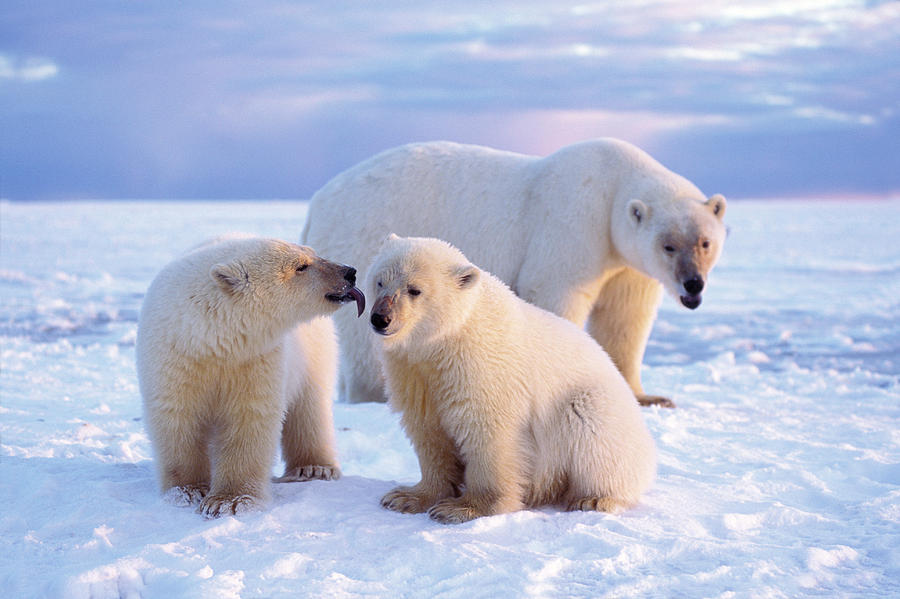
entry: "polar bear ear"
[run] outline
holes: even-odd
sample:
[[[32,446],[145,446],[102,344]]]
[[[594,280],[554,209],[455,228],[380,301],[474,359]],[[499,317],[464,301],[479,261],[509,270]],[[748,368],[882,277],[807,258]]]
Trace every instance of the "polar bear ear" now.
[[[635,199],[629,202],[628,209],[629,217],[634,224],[639,224],[649,216],[650,209],[640,200]]]
[[[222,263],[214,265],[210,271],[211,278],[225,291],[231,294],[237,293],[243,291],[249,284],[249,274],[244,266],[239,262],[236,261],[231,263]]]
[[[478,268],[470,264],[456,268],[453,273],[453,277],[459,289],[467,289],[473,287],[478,280],[480,274]]]
[[[709,198],[706,204],[712,213],[721,221],[724,216],[727,203],[724,197],[720,194],[715,194]]]

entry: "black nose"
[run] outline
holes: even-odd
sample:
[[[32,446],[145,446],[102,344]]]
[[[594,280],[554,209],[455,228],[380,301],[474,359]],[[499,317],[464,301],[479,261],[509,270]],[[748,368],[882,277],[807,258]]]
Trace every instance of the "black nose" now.
[[[702,278],[698,277],[694,277],[684,282],[683,285],[686,292],[691,295],[696,295],[700,294],[703,290],[704,286],[704,282]]]
[[[387,328],[391,321],[391,317],[388,315],[383,315],[377,312],[373,312],[370,320],[373,327],[377,330],[383,330]]]
[[[355,285],[356,281],[356,274],[357,272],[355,268],[347,266],[344,274],[344,279],[350,283]]]

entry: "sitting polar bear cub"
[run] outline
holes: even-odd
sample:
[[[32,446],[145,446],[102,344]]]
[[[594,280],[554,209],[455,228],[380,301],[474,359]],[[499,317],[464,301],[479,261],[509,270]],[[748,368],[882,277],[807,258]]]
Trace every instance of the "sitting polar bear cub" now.
[[[337,346],[330,321],[326,317],[347,301],[356,300],[361,314],[364,300],[355,283],[355,269],[319,258],[311,249],[276,240],[245,237],[225,237],[202,245],[166,266],[151,283],[141,311],[136,348],[137,367],[148,431],[156,458],[160,484],[170,500],[181,505],[199,503],[198,511],[209,518],[257,507],[268,498],[269,473],[281,429],[282,454],[287,467],[279,482],[338,478],[340,473],[334,449],[331,398],[336,378]]]
[[[498,279],[470,264],[462,253],[440,239],[400,238],[391,234],[374,260],[366,284],[374,301],[369,322],[380,337],[380,356],[389,391],[389,403],[400,413],[402,423],[419,457],[422,479],[416,486],[395,488],[381,499],[385,508],[408,513],[428,512],[433,519],[449,524],[545,504],[562,504],[568,510],[616,511],[635,505],[655,476],[655,447],[632,391],[603,349],[585,332],[572,323],[523,301]]]

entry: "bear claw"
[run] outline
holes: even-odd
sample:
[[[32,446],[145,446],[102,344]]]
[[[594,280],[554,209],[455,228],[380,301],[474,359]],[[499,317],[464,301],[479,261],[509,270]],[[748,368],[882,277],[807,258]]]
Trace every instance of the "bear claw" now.
[[[391,491],[384,495],[380,503],[384,508],[402,513],[421,513],[426,511],[428,502],[419,494],[399,488]]]
[[[463,502],[458,498],[450,498],[442,501],[434,505],[428,512],[429,516],[434,520],[443,524],[458,524],[470,521],[487,514],[482,513],[473,506],[467,503]]]
[[[304,482],[314,480],[336,480],[340,478],[341,474],[340,469],[335,466],[313,465],[307,465],[286,470],[284,474],[280,477],[273,478],[273,482],[279,483],[298,482]]]
[[[235,515],[255,510],[259,507],[259,500],[254,496],[247,494],[234,495],[223,493],[216,493],[205,497],[198,507],[196,511],[208,519],[216,518],[225,515]]]
[[[675,408],[676,404],[670,399],[665,397],[659,396],[639,395],[637,398],[639,405],[646,407],[651,406],[658,406],[662,408]]]
[[[177,507],[186,507],[200,503],[209,491],[209,486],[200,484],[191,484],[187,485],[181,485],[172,487],[165,492],[164,497],[165,501]]]
[[[629,506],[618,500],[610,497],[593,496],[589,496],[571,502],[567,507],[567,511],[597,511],[611,513],[618,513]]]

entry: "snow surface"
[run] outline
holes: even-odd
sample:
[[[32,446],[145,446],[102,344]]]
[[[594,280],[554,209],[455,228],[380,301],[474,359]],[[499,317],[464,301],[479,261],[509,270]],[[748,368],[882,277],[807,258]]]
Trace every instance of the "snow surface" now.
[[[133,362],[137,318],[143,293],[156,272],[171,258],[203,238],[236,229],[296,241],[307,210],[304,202],[244,202],[0,203],[0,341],[2,345],[0,427],[0,585],[4,597],[618,597],[897,597],[900,591],[900,201],[734,202],[727,208],[731,234],[702,307],[693,313],[665,298],[645,362],[645,388],[674,397],[678,410],[644,410],[659,450],[659,479],[637,508],[620,515],[537,510],[486,518],[458,526],[442,526],[421,515],[400,515],[380,508],[379,498],[396,484],[418,481],[418,462],[395,417],[384,405],[334,405],[344,477],[338,481],[278,485],[267,511],[208,521],[188,509],[165,504],[156,488]]]

